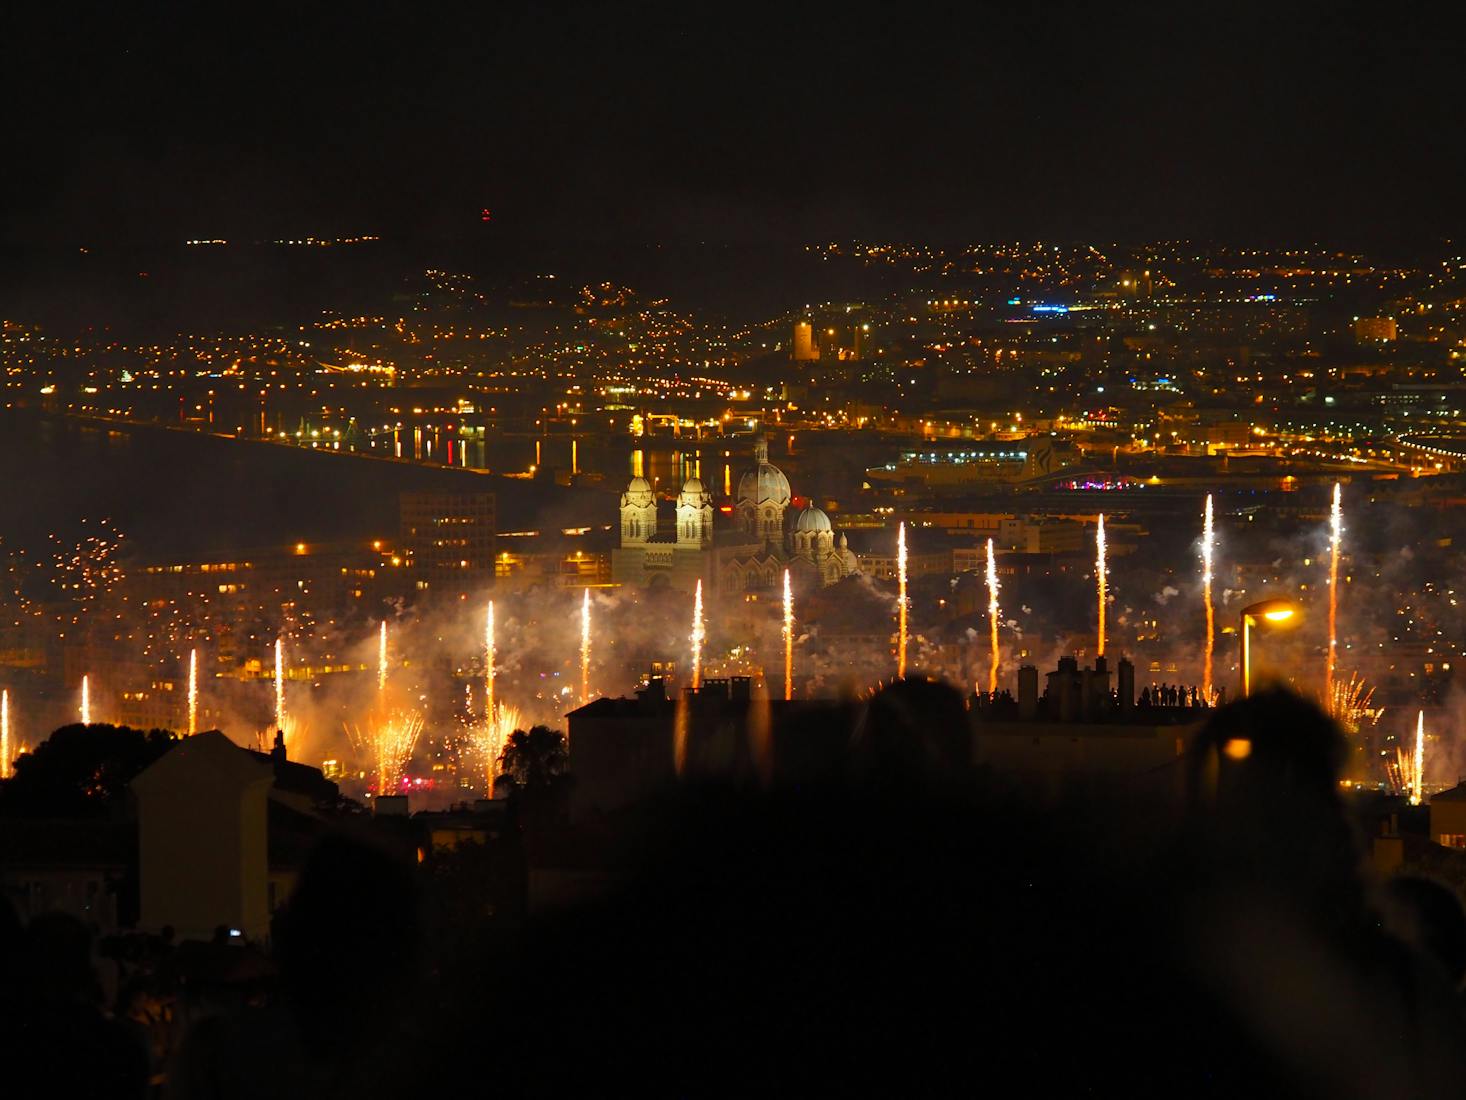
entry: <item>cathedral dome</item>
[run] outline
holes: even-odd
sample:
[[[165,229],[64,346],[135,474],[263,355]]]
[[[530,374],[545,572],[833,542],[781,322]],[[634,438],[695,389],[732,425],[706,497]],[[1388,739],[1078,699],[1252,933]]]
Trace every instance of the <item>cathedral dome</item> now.
[[[784,473],[767,461],[767,446],[760,440],[755,453],[757,465],[743,474],[739,480],[737,498],[740,504],[758,505],[772,503],[782,506],[787,505],[791,497],[790,485]]]
[[[706,491],[701,480],[697,477],[691,477],[682,486],[681,492],[682,496],[699,497],[706,495]]]
[[[631,479],[626,490],[626,496],[630,498],[649,498],[653,495],[650,483],[643,476],[636,476]]]
[[[802,510],[795,521],[794,532],[812,532],[827,533],[832,531],[832,525],[826,513],[819,508],[812,505]]]

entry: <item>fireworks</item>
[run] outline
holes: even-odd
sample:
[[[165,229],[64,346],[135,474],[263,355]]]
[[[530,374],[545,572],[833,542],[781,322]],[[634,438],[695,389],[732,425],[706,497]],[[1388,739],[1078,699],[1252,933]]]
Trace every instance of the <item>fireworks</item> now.
[[[371,771],[375,778],[375,790],[378,795],[393,793],[399,789],[414,752],[423,724],[422,714],[409,711],[400,711],[384,714],[364,732],[355,728],[348,728],[348,733],[355,746],[368,757]]]
[[[485,660],[485,714],[487,719],[491,721],[495,708],[495,630],[494,603],[490,601],[487,607],[484,642]]]
[[[703,614],[702,582],[700,578],[696,584],[694,602],[692,632],[690,636],[691,650],[691,678],[690,685],[693,691],[700,690],[702,660],[705,637]]]
[[[1410,804],[1415,805],[1421,805],[1423,798],[1424,745],[1423,709],[1418,713],[1413,760],[1410,794]]]
[[[286,726],[286,717],[284,683],[284,644],[283,637],[277,637],[275,644],[275,666],[274,675],[275,697],[275,728],[283,736]]]
[[[384,698],[387,684],[388,660],[387,624],[385,618],[380,624],[378,648],[378,695]]]
[[[1328,619],[1328,641],[1324,698],[1332,698],[1337,652],[1337,637],[1336,633],[1339,555],[1342,532],[1341,486],[1336,482],[1334,486],[1330,516],[1329,614]]]
[[[8,690],[0,690],[0,779],[7,778],[11,775],[12,759],[12,751],[9,712],[9,701]]]
[[[904,521],[898,527],[897,561],[898,571],[898,592],[897,669],[898,679],[906,676],[907,658],[908,626],[908,599],[907,595],[908,577],[908,563]]]
[[[82,725],[87,726],[91,725],[91,710],[89,680],[89,676],[84,675],[82,679],[81,688],[80,717]]]
[[[590,700],[589,680],[590,676],[591,641],[591,619],[590,592],[588,588],[583,593],[581,612],[581,638],[580,661],[581,683],[581,705],[587,705]]]
[[[996,694],[998,683],[1000,653],[999,648],[999,583],[996,569],[993,540],[989,538],[986,542],[986,580],[988,592],[988,605],[991,651],[991,663],[989,677],[989,694]]]
[[[472,744],[484,763],[487,797],[492,798],[498,762],[511,734],[522,726],[522,713],[515,706],[499,705],[491,716],[486,715],[485,721],[472,731]]]
[[[1383,712],[1383,708],[1375,709],[1371,707],[1374,690],[1356,673],[1351,673],[1347,681],[1335,679],[1331,693],[1324,701],[1326,711],[1348,735],[1357,735],[1364,726],[1377,724]]]
[[[784,697],[786,701],[792,699],[794,614],[790,572],[786,567],[783,574],[783,616],[782,637],[784,648]]]
[[[1097,619],[1097,656],[1103,656],[1105,651],[1107,582],[1106,545],[1103,513],[1098,516],[1096,536],[1096,573],[1098,614]]]
[[[197,672],[197,658],[196,649],[190,650],[187,697],[187,732],[190,737],[197,732],[197,707],[198,695]]]
[[[1203,537],[1201,548],[1201,557],[1203,568],[1203,591],[1205,610],[1205,631],[1203,677],[1203,697],[1209,704],[1213,698],[1213,663],[1215,636],[1215,619],[1212,593],[1214,546],[1213,509],[1212,495],[1207,495],[1205,505]]]

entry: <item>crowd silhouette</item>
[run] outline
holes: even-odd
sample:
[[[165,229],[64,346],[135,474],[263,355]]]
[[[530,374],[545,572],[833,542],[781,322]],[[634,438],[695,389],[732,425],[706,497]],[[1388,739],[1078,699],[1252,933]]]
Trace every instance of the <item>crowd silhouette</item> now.
[[[793,788],[684,783],[619,824],[633,838],[610,886],[592,900],[518,920],[445,930],[409,858],[361,833],[341,831],[319,843],[265,950],[232,944],[174,945],[159,938],[131,959],[113,1004],[103,1000],[89,930],[68,916],[41,915],[25,926],[0,906],[5,1095],[222,1098],[436,1095],[473,1090],[525,1094],[943,1093],[1001,1088],[1048,1094],[1361,1097],[1432,1095],[1466,1079],[1461,989],[1466,973],[1466,916],[1454,892],[1426,878],[1375,878],[1338,781],[1345,740],[1316,706],[1277,690],[1215,709],[1176,767],[1174,803],[1088,789],[1038,809],[973,768],[965,702],[953,688],[913,678],[887,686],[859,709],[838,774]]]

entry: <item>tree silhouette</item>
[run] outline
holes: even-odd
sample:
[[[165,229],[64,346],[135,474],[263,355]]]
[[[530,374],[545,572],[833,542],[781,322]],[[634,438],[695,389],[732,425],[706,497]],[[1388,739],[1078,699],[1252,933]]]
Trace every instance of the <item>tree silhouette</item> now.
[[[564,735],[543,725],[535,725],[529,731],[515,730],[508,739],[500,758],[500,772],[512,778],[519,789],[547,789],[555,785],[558,779],[564,775],[569,760]]]
[[[0,815],[23,817],[104,817],[111,803],[124,795],[131,781],[178,742],[171,732],[155,729],[150,731],[100,724],[86,726],[77,724],[57,729],[32,752],[22,755],[15,761],[14,776],[0,783]]]

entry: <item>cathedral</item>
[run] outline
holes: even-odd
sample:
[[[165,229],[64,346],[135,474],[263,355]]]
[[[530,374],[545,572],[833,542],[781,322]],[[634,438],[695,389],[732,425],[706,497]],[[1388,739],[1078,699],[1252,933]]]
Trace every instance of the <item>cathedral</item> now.
[[[633,477],[621,498],[619,547],[613,551],[613,578],[617,584],[646,586],[664,585],[691,593],[700,578],[707,590],[731,594],[782,589],[782,571],[787,568],[796,587],[804,588],[832,584],[857,571],[856,559],[843,534],[837,539],[827,514],[813,504],[800,510],[790,526],[785,523],[792,497],[789,482],[781,470],[769,463],[767,443],[759,438],[755,450],[755,466],[739,478],[731,523],[715,525],[713,499],[697,475],[685,480],[675,504],[675,530],[665,532],[658,523],[658,504],[650,483],[642,476]]]

